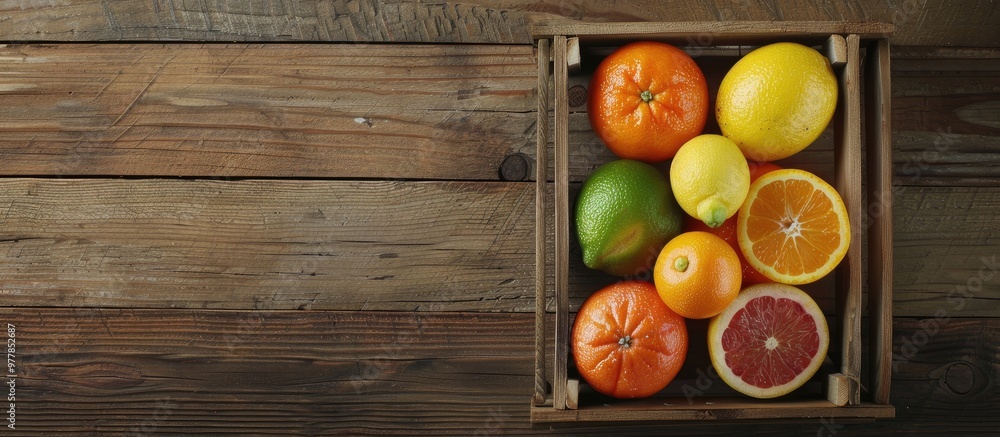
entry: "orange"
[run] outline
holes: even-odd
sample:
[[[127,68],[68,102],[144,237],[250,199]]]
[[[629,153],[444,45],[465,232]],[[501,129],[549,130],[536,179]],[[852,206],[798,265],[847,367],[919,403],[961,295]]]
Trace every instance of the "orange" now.
[[[701,70],[691,57],[676,47],[661,42],[641,41],[628,44],[616,50],[599,64],[591,79],[587,110],[592,129],[610,150],[621,158],[632,159],[655,163],[671,158],[683,144],[701,133],[707,120],[709,104],[707,82]]]
[[[669,309],[658,296],[653,285],[642,281],[623,281],[608,286],[592,294],[581,307],[576,317],[571,336],[573,356],[580,374],[593,389],[601,393],[618,398],[638,398],[651,396],[668,385],[678,373],[686,357],[688,346],[688,335],[684,319]]]
[[[737,216],[730,217],[719,228],[712,228],[706,225],[702,221],[686,215],[683,228],[684,232],[693,231],[702,231],[711,233],[723,239],[735,250],[740,261],[742,272],[742,286],[747,286],[755,284],[773,282],[755,269],[747,262],[739,247],[736,228],[737,224]],[[778,165],[768,162],[760,162],[748,161],[751,182],[756,180],[760,176],[768,172],[781,169]]]
[[[766,162],[748,161],[748,165],[750,173],[750,177],[751,183],[756,180],[761,176],[772,171],[782,169],[782,167],[770,162]]]
[[[846,255],[850,242],[850,223],[844,202],[834,188],[812,173],[795,169],[783,169],[764,174],[751,184],[747,199],[738,213],[737,234],[740,249],[751,266],[770,279],[787,284],[803,284],[816,281],[832,271]]]
[[[825,318],[814,300],[803,291],[791,285],[772,283],[752,286],[743,290],[732,304],[709,322],[708,335],[709,354],[714,368],[721,379],[734,389],[749,396],[764,399],[782,396],[801,386],[815,374],[825,359],[829,343],[829,333]]]
[[[720,237],[706,232],[695,231],[683,233],[668,242],[661,252],[654,267],[653,275],[657,291],[667,306],[682,316],[692,319],[704,319],[714,316],[720,312],[736,298],[741,286],[741,267],[735,250]]]

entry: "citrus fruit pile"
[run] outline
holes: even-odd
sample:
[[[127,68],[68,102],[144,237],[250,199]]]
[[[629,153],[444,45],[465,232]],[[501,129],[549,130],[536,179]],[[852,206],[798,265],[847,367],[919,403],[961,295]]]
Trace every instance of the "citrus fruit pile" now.
[[[709,319],[707,351],[720,378],[736,391],[759,399],[787,395],[811,379],[825,359],[830,337],[825,317],[811,296],[794,285],[811,283],[831,273],[846,255],[851,239],[850,221],[839,193],[824,180],[805,170],[781,167],[768,161],[787,158],[811,145],[829,125],[838,100],[838,83],[828,60],[815,49],[795,43],[777,43],[758,48],[735,63],[722,80],[714,102],[720,134],[704,133],[710,102],[706,80],[698,64],[682,50],[661,42],[634,42],[621,47],[599,63],[592,78],[587,110],[592,130],[619,159],[599,166],[580,187],[575,210],[576,233],[586,266],[625,278],[590,295],[578,312],[571,337],[572,353],[581,376],[598,392],[620,398],[648,397],[666,387],[682,367],[689,347],[685,319]]]

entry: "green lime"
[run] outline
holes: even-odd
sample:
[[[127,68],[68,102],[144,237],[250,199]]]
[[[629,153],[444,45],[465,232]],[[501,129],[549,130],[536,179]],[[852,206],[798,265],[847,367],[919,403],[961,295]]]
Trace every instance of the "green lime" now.
[[[577,197],[575,216],[576,232],[582,250],[585,266],[619,276],[637,275],[652,268],[661,249],[669,240],[680,233],[683,214],[674,197],[667,178],[651,165],[632,160],[616,160],[600,166],[585,181]]]

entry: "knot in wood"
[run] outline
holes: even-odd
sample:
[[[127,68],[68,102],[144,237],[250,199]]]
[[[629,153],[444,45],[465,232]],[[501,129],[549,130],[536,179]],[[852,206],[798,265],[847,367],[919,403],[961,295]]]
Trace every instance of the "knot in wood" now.
[[[960,362],[953,364],[946,369],[944,373],[944,383],[949,390],[958,395],[965,395],[972,391],[975,386],[975,371],[969,364]]]
[[[516,153],[507,156],[500,165],[499,172],[500,179],[504,181],[523,181],[527,179],[529,168],[529,162],[527,157],[521,153]]]

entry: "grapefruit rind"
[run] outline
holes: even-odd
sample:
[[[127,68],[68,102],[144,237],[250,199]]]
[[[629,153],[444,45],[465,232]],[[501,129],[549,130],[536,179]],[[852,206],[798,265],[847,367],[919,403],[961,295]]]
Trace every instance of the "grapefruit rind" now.
[[[768,279],[785,284],[798,285],[815,282],[833,271],[846,255],[850,246],[851,236],[850,222],[846,207],[839,193],[829,184],[814,174],[798,169],[780,169],[764,174],[750,185],[748,194],[738,213],[737,238],[740,249],[749,264]],[[788,181],[799,180],[809,183],[814,189],[824,194],[830,201],[833,212],[838,216],[840,241],[838,247],[828,255],[827,261],[818,269],[796,275],[791,275],[780,272],[774,267],[759,259],[754,250],[754,243],[748,233],[748,222],[753,201],[764,186],[777,181]]]
[[[741,291],[736,300],[721,313],[710,320],[708,328],[708,345],[711,362],[717,373],[728,386],[745,395],[760,399],[769,399],[785,395],[800,387],[815,375],[825,359],[829,345],[829,332],[825,317],[813,299],[803,291],[793,286],[779,283],[769,283],[750,286]],[[797,376],[787,383],[766,388],[756,387],[745,382],[726,365],[722,342],[723,335],[730,324],[734,316],[752,300],[766,296],[790,299],[800,304],[813,319],[816,324],[819,340],[818,348],[809,365]]]

